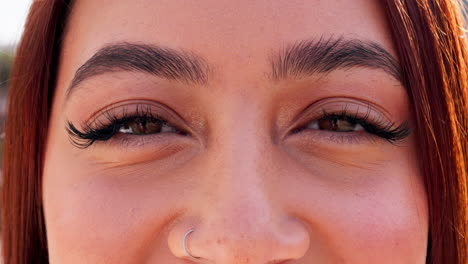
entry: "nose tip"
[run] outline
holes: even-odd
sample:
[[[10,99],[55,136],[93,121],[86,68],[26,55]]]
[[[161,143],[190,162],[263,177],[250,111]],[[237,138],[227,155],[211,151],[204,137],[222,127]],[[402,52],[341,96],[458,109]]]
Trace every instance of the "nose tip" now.
[[[272,221],[268,223],[252,223],[250,226],[245,223],[240,223],[234,219],[223,219],[216,223],[196,227],[187,238],[186,244],[191,255],[200,258],[190,258],[194,263],[231,264],[246,264],[250,263],[261,264],[278,264],[302,258],[305,254],[309,246],[309,238],[308,233],[304,225],[297,219],[290,218],[280,223]]]

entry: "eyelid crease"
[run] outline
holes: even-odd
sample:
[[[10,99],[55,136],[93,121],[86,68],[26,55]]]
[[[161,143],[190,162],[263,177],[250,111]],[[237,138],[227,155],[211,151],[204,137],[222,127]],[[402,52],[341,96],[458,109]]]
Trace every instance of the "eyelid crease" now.
[[[167,119],[171,119],[164,116],[164,114],[153,114],[151,106],[147,105],[130,105],[136,108],[131,112],[133,110],[128,110],[127,105],[123,105],[122,107],[114,107],[106,110],[92,120],[92,122],[88,123],[87,126],[96,128],[97,127],[103,127],[109,125],[113,122],[118,121],[128,122],[137,119],[147,118],[153,121],[161,120],[163,124],[170,124]],[[104,122],[100,117],[101,118],[105,118]],[[120,110],[120,112],[116,111]]]
[[[116,111],[123,108],[123,110],[128,112],[130,107],[136,107],[141,109],[142,106],[147,106],[147,109],[152,108],[157,108],[158,112],[162,112],[169,116],[173,116],[178,119],[183,119],[179,115],[171,110],[166,104],[156,101],[144,99],[133,99],[129,100],[124,100],[115,102],[111,104],[105,106],[90,114],[88,118],[84,120],[82,124],[91,124],[95,121],[105,113],[111,111]]]
[[[374,110],[378,112],[383,115],[383,116],[389,120],[391,120],[392,116],[390,112],[383,107],[377,104],[370,101],[359,98],[349,97],[342,97],[340,98],[330,98],[332,103],[345,103],[346,105],[346,109],[348,109],[348,105],[356,104],[355,105],[359,107],[357,108],[364,107],[365,107],[367,111]],[[320,100],[318,105],[316,106],[321,106],[321,104],[323,104],[327,103],[324,99],[324,101]]]
[[[302,109],[297,117],[292,120],[292,125],[287,129],[290,130],[294,127],[298,127],[298,123],[302,123],[305,121],[301,121],[304,117],[309,118],[313,115],[317,117],[323,115],[324,106],[331,107],[328,105],[334,104],[339,106],[339,108],[334,111],[343,111],[344,109],[348,109],[348,105],[354,106],[352,105],[358,106],[356,110],[360,110],[360,107],[364,107],[369,114],[374,113],[369,110],[375,109],[377,113],[381,114],[385,118],[390,122],[392,119],[390,112],[384,108],[376,104],[365,99],[347,96],[346,97],[340,96],[342,97],[328,97],[317,100],[307,105]],[[343,107],[344,104],[347,107]]]

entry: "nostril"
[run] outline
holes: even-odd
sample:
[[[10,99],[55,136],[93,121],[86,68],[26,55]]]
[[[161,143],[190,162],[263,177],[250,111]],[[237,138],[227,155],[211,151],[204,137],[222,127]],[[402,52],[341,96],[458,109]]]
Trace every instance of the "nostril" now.
[[[303,258],[309,247],[310,239],[308,230],[303,222],[298,218],[291,215],[275,211],[276,207],[257,190],[253,189],[243,193],[243,199],[239,199],[234,196],[223,195],[213,204],[206,205],[197,220],[180,220],[172,226],[168,243],[175,256],[196,263],[207,263],[246,264],[250,263],[267,264],[288,264]],[[254,195],[250,195],[253,191],[257,191]],[[199,257],[199,260],[189,256]]]
[[[282,260],[273,260],[266,263],[267,264],[286,264],[291,260],[293,259],[284,259]]]
[[[199,256],[205,261],[209,261],[209,263],[249,263],[270,264],[286,264],[291,263],[303,257],[309,247],[309,233],[301,221],[296,218],[283,216],[282,218],[275,218],[270,221],[258,223],[248,219],[242,222],[238,219],[235,221],[224,221],[218,220],[226,218],[205,218],[204,224],[198,224],[195,232],[187,232],[187,248],[189,252],[195,256]],[[191,260],[197,263],[208,263],[193,259]]]

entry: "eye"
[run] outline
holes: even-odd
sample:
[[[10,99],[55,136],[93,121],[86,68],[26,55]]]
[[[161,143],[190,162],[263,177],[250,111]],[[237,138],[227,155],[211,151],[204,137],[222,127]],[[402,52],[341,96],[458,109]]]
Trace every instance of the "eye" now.
[[[99,141],[112,141],[117,143],[121,140],[128,142],[136,140],[136,137],[147,136],[161,134],[174,134],[184,136],[188,135],[185,131],[179,128],[168,120],[176,120],[175,116],[160,107],[152,105],[138,105],[126,105],[113,108],[107,109],[97,118],[89,124],[83,124],[84,129],[81,131],[72,123],[68,121],[66,129],[69,135],[70,140],[73,145],[79,148],[86,148]],[[161,136],[153,139],[156,140],[162,140]],[[164,116],[172,117],[170,119]],[[182,123],[177,121],[175,123]]]
[[[334,116],[328,116],[312,122],[306,128],[340,132],[344,132],[363,131],[365,130],[363,126],[356,121],[358,120],[353,120],[348,117],[338,116],[332,115]]]
[[[402,140],[411,134],[412,129],[407,121],[403,122],[398,125],[392,122],[384,120],[383,118],[371,118],[367,110],[361,118],[357,113],[349,114],[347,110],[341,110],[338,112],[327,113],[323,108],[321,114],[315,114],[319,117],[305,123],[293,130],[292,134],[310,131],[308,132],[320,131],[324,133],[336,133],[333,137],[335,140],[339,135],[340,139],[352,138],[353,140],[358,138],[365,139],[369,139],[369,136],[373,136],[384,139],[391,143],[394,143]]]
[[[169,124],[163,120],[157,119],[159,120],[148,120],[143,118],[137,118],[136,120],[130,121],[125,123],[121,125],[120,130],[119,128],[118,133],[136,135],[141,135],[172,132],[177,132],[177,130]]]

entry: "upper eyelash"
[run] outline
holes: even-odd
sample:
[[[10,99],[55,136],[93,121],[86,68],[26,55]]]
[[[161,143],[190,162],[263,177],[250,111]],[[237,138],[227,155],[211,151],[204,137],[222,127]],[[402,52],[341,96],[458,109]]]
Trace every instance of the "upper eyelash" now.
[[[127,114],[124,107],[122,117],[118,118],[116,114],[111,111],[104,112],[107,122],[100,122],[93,127],[88,124],[84,126],[83,132],[77,129],[75,125],[69,121],[67,121],[66,131],[68,132],[71,143],[79,148],[86,148],[90,146],[97,140],[105,141],[113,137],[119,130],[123,124],[136,119],[141,119],[150,120],[154,122],[160,122],[164,125],[169,125],[174,126],[161,116],[153,115],[149,107],[144,110],[138,105],[134,114]],[[364,117],[359,117],[357,112],[353,115],[348,113],[346,105],[341,112],[329,113],[322,109],[322,115],[317,119],[330,119],[337,118],[342,119],[359,124],[363,127],[365,131],[369,133],[385,139],[392,144],[405,138],[411,134],[413,130],[408,122],[406,121],[395,127],[395,123],[381,120],[369,121],[369,110]],[[305,129],[304,125],[293,130],[293,134],[299,132]],[[308,124],[317,118],[306,123]],[[186,134],[181,131],[180,134]]]
[[[144,120],[149,120],[155,122],[159,122],[164,125],[169,125],[174,126],[161,116],[155,115],[151,112],[149,107],[145,110],[143,110],[138,106],[134,114],[130,114],[126,113],[126,109],[122,109],[122,117],[118,117],[113,111],[106,111],[105,114],[106,122],[99,122],[92,126],[89,124],[84,125],[83,132],[76,128],[74,124],[69,121],[67,121],[66,129],[69,135],[69,138],[72,144],[79,148],[87,148],[97,141],[104,141],[108,140],[114,136],[124,124],[137,119]],[[186,133],[180,132],[182,134]]]
[[[369,121],[369,111],[367,111],[365,116],[361,117],[358,116],[358,113],[353,114],[349,114],[346,107],[340,112],[336,113],[329,113],[322,109],[322,115],[318,119],[328,119],[337,118],[346,120],[361,125],[364,129],[367,132],[382,138],[393,144],[405,138],[411,134],[413,130],[410,125],[406,120],[396,127],[394,122],[388,122],[380,120]],[[295,133],[303,130],[307,127],[301,126],[292,132]],[[317,120],[317,118],[306,123],[307,125],[312,121]]]

